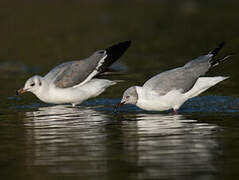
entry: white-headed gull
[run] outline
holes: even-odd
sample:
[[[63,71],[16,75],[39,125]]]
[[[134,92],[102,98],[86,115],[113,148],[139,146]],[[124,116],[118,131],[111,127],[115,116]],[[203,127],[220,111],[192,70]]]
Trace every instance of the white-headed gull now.
[[[163,72],[158,74],[145,82],[143,86],[133,86],[127,89],[124,93],[120,104],[118,104],[118,107],[123,104],[134,104],[140,108],[145,110],[152,111],[162,111],[166,110],[173,109],[174,113],[177,113],[177,111],[185,101],[196,96],[205,91],[209,88],[226,79],[230,77],[216,76],[218,77],[200,77],[203,75],[209,70],[213,67],[217,65],[221,62],[227,59],[229,56],[217,59],[214,58],[218,51],[223,47],[224,43],[221,43],[217,48],[210,52],[206,55],[201,56],[188,62],[184,66]]]
[[[99,79],[95,78],[95,77],[105,73],[108,69],[107,68],[114,63],[117,59],[121,57],[131,44],[131,41],[125,41],[112,46],[104,50],[99,50],[95,52],[89,57],[85,59],[67,62],[59,65],[54,68],[47,74],[43,77],[36,75],[28,79],[25,84],[24,88],[18,90],[16,94],[21,94],[25,92],[31,92],[37,96],[41,101],[48,103],[57,104],[61,104],[70,103],[74,106],[81,103],[86,100],[97,96],[103,92],[107,88],[117,83],[111,80],[103,79]]]

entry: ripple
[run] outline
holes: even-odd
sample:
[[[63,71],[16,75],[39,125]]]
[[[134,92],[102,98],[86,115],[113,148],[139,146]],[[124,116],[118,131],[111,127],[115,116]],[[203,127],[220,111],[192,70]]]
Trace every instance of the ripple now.
[[[217,112],[228,113],[239,112],[239,98],[235,97],[227,96],[201,96],[199,97],[193,98],[185,102],[185,103],[179,110],[180,113],[207,112]],[[119,103],[121,99],[106,99],[98,98],[100,99],[96,99],[87,101],[77,107],[91,107],[99,111],[111,112],[112,114],[114,111],[115,105]],[[31,104],[26,104],[14,105],[10,108],[15,109],[33,109],[41,107],[47,107],[45,108],[53,107],[56,105],[52,105],[40,103],[33,103]],[[127,104],[117,109],[117,112],[136,112],[138,113],[143,112],[147,112],[139,108],[134,105],[129,105]],[[20,99],[17,97],[9,97],[10,100],[15,100],[19,101]],[[66,107],[71,107],[71,105],[67,105],[69,106],[63,106],[63,108]],[[160,112],[163,113],[165,112]]]
[[[229,112],[227,113],[234,112],[239,112],[239,98],[235,97],[227,96],[202,96],[194,98],[193,98],[186,102],[182,107],[182,112]]]
[[[193,98],[187,101],[183,105],[179,110],[180,113],[186,113],[203,112],[207,113],[212,112],[231,113],[235,112],[239,112],[239,98],[235,97],[227,96],[198,96],[200,97]],[[144,110],[142,110],[132,105],[125,105],[118,109],[118,112],[144,112]],[[119,103],[120,101],[119,99],[115,104]]]
[[[54,174],[58,173],[60,168],[62,174],[81,175],[82,171],[85,175],[102,173],[111,171],[111,166],[119,167],[118,163],[114,164],[114,159],[117,163],[118,153],[122,157],[127,165],[132,164],[136,167],[144,167],[144,171],[138,173],[145,179],[150,171],[150,177],[166,177],[169,175],[175,176],[185,172],[192,173],[200,171],[207,173],[213,173],[215,169],[212,159],[220,151],[219,144],[214,138],[217,129],[222,129],[218,125],[206,123],[201,123],[194,119],[189,119],[182,115],[175,115],[148,113],[141,112],[136,114],[129,113],[121,114],[113,114],[106,111],[100,111],[96,108],[90,108],[85,106],[75,107],[64,105],[59,106],[41,107],[34,111],[29,111],[25,113],[24,126],[26,131],[25,134],[27,140],[28,166],[36,166],[47,167],[49,173]],[[102,100],[98,103],[103,105]],[[192,168],[188,167],[195,167],[198,169]]]

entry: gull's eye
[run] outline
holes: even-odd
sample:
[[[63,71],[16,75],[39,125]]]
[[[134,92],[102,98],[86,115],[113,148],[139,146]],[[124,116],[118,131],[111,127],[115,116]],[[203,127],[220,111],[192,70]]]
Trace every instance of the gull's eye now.
[[[130,97],[131,96],[126,96],[126,99],[129,99]]]
[[[29,85],[33,87],[35,84],[36,83],[33,83]]]

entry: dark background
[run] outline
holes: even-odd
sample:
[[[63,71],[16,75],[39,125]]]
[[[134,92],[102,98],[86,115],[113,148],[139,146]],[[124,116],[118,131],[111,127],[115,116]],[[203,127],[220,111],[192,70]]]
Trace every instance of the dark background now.
[[[189,60],[198,56],[206,53],[216,47],[220,42],[225,41],[227,44],[221,53],[223,55],[230,53],[237,53],[239,41],[238,34],[239,30],[238,19],[238,9],[239,5],[238,1],[201,1],[187,0],[183,1],[161,0],[157,1],[153,0],[145,1],[102,1],[92,0],[88,1],[72,0],[67,1],[61,0],[46,1],[46,0],[5,1],[1,0],[1,5],[0,17],[1,26],[0,31],[0,58],[1,62],[8,61],[18,61],[29,67],[38,67],[38,74],[43,75],[56,65],[65,61],[87,57],[95,50],[105,48],[115,43],[129,39],[133,41],[132,46],[121,60],[130,67],[132,75],[130,75],[137,83],[141,84],[147,79],[153,75],[164,70],[182,65]],[[230,89],[230,93],[237,94],[236,86],[237,60],[236,56],[222,66],[213,71],[219,75],[228,75],[232,76],[231,80],[224,83],[231,87],[223,86],[226,90]],[[17,78],[12,86],[22,87],[26,78],[31,75],[28,74],[22,78]],[[10,93],[9,86],[5,86],[6,90]],[[227,94],[228,90],[221,94]]]
[[[132,46],[120,60],[124,64],[129,68],[129,74],[115,79],[123,79],[127,81],[110,88],[95,100],[89,102],[86,106],[97,107],[106,99],[113,105],[117,102],[126,88],[132,85],[141,85],[150,77],[162,71],[180,66],[192,59],[207,53],[216,47],[220,42],[225,41],[226,45],[218,56],[222,56],[231,53],[238,53],[239,45],[239,1],[217,0],[125,0],[13,0],[0,0],[0,7],[0,132],[0,157],[1,173],[5,179],[14,175],[31,179],[74,178],[86,177],[116,179],[145,179],[149,177],[153,179],[193,179],[230,179],[238,177],[238,101],[238,64],[238,55],[233,56],[226,62],[209,72],[209,76],[218,75],[232,76],[231,78],[205,92],[203,96],[211,95],[224,96],[230,100],[218,99],[210,99],[211,105],[207,106],[209,99],[203,99],[195,100],[203,110],[197,114],[186,114],[177,121],[195,119],[196,123],[189,123],[180,127],[165,126],[165,117],[157,117],[154,122],[161,120],[163,124],[151,124],[149,131],[157,134],[153,137],[143,134],[145,129],[141,130],[139,124],[134,130],[123,123],[129,120],[138,122],[138,113],[145,113],[137,109],[135,114],[125,112],[126,116],[116,117],[111,113],[112,109],[103,113],[100,109],[98,115],[106,119],[105,115],[112,121],[103,125],[106,130],[100,135],[110,138],[100,144],[108,150],[99,149],[104,153],[103,159],[90,160],[94,154],[86,154],[90,149],[81,149],[81,135],[87,138],[89,134],[80,133],[85,130],[91,132],[88,126],[77,130],[78,134],[74,140],[74,129],[67,130],[68,124],[61,126],[54,121],[50,125],[46,124],[50,118],[51,111],[42,114],[41,106],[48,107],[31,94],[27,94],[21,97],[14,96],[16,90],[24,85],[26,79],[35,74],[43,75],[56,65],[69,60],[81,59],[87,57],[96,50],[105,48],[121,41],[132,40]],[[59,154],[51,154],[37,164],[36,157],[40,156],[45,147],[57,141],[61,136],[51,137],[54,133],[67,137],[62,131],[67,131],[67,135],[75,144],[66,144],[66,147],[56,146],[51,147],[62,149]],[[172,132],[188,125],[193,128],[187,129],[177,136],[178,141],[167,141],[167,136],[171,137]],[[54,139],[44,146],[38,146],[36,137],[43,138],[52,137]],[[94,142],[88,146],[99,148],[98,135],[93,133]],[[87,117],[74,113],[70,115],[84,118],[80,120],[89,124]],[[165,151],[151,159],[150,153],[161,153],[160,149],[166,147]],[[106,172],[100,164],[94,165],[107,159]],[[225,107],[227,112],[217,112],[216,107]],[[165,152],[168,156],[167,163],[161,164]],[[170,146],[181,140],[185,146]],[[88,171],[86,167],[93,169],[101,169],[100,173]],[[51,158],[60,160],[53,164],[49,163]],[[150,149],[151,143],[158,140],[154,148]],[[203,160],[208,154],[212,155],[207,162]],[[132,133],[134,138],[127,144],[128,138]],[[191,149],[192,156],[188,157],[187,149]],[[184,156],[177,151],[185,148]],[[175,157],[170,160],[170,152],[174,152]],[[89,127],[100,131],[101,126]],[[202,164],[193,163],[196,157]],[[213,110],[213,114],[206,114],[207,110]],[[207,144],[199,144],[194,144],[198,140]],[[68,155],[66,159],[61,159],[64,153]],[[166,128],[168,134],[160,133]],[[61,115],[68,112],[56,111]],[[64,128],[59,132],[52,129]],[[148,120],[155,119],[146,115]],[[40,120],[35,117],[47,117]],[[142,142],[145,149],[140,149]],[[71,159],[69,167],[67,159]],[[80,161],[85,158],[90,161]],[[124,146],[130,147],[125,151]],[[160,173],[162,169],[166,174]],[[194,150],[199,153],[195,155]],[[196,130],[202,128],[200,132]],[[42,129],[39,134],[38,129]]]

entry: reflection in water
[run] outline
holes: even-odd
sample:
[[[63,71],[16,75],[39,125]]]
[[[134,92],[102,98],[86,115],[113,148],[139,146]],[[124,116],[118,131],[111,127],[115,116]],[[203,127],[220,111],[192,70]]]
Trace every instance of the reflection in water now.
[[[63,106],[55,106],[41,108],[37,111],[33,112],[27,112],[25,122],[28,145],[28,164],[46,169],[48,173],[52,174],[90,176],[97,176],[100,172],[102,175],[110,175],[114,176],[115,173],[125,178],[133,177],[133,179],[156,178],[156,177],[169,178],[181,176],[210,177],[210,174],[217,171],[212,161],[218,154],[219,145],[215,139],[215,131],[221,127],[212,124],[200,123],[195,120],[189,120],[180,115],[174,116],[158,114],[125,114],[117,120],[113,120],[117,116],[110,114],[106,114],[87,107],[79,107],[75,108]]]
[[[35,152],[29,152],[34,156],[29,160],[33,162],[31,164],[38,166],[49,166],[50,173],[59,173],[58,170],[62,173],[81,173],[81,174],[104,170],[104,161],[100,161],[104,156],[105,149],[104,144],[105,138],[104,129],[100,129],[108,119],[106,115],[86,107],[76,107],[76,108],[61,105],[57,106],[39,108],[39,110],[34,112],[27,112],[26,115],[25,125],[27,126],[27,138],[33,147],[35,148],[31,149]],[[71,164],[78,161],[82,162],[82,166],[75,166]],[[80,167],[81,171],[78,171]]]
[[[136,114],[136,121],[126,122],[126,129],[128,129],[127,140],[125,143],[125,148],[132,152],[132,147],[135,147],[132,153],[137,153],[137,165],[140,167],[144,167],[144,172],[139,174],[139,178],[160,177],[166,178],[173,177],[177,177],[181,175],[192,175],[199,176],[199,171],[201,176],[211,176],[208,174],[215,172],[216,170],[213,164],[213,158],[218,154],[217,150],[219,145],[212,136],[219,127],[215,125],[203,123],[199,123],[195,120],[189,120],[180,115],[175,116],[155,114]],[[131,129],[137,129],[136,132],[129,130]]]

